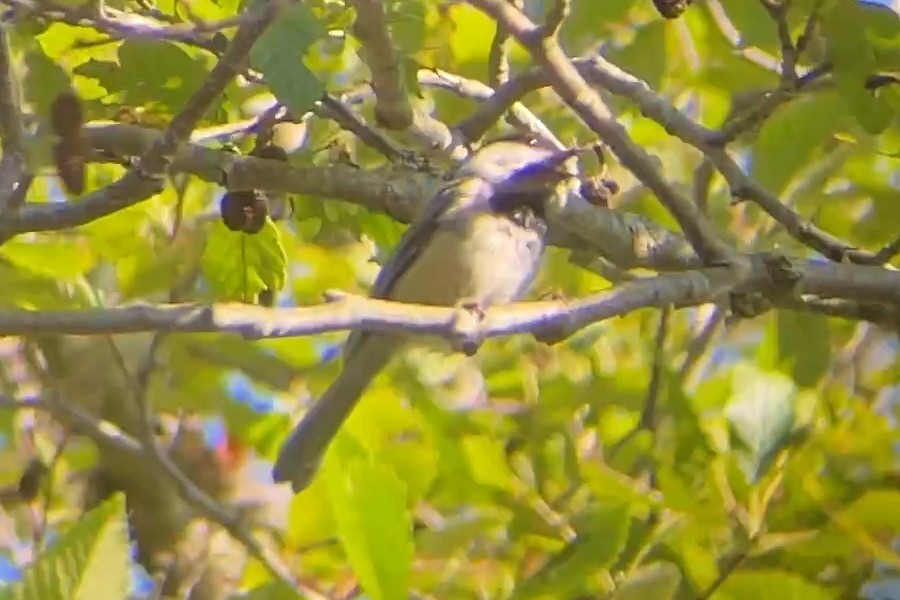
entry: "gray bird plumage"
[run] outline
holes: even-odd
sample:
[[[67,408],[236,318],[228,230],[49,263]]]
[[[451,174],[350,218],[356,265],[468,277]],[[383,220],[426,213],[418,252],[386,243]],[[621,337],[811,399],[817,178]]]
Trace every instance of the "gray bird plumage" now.
[[[515,300],[523,294],[536,276],[544,248],[544,203],[559,191],[561,182],[573,176],[566,163],[578,150],[555,151],[520,142],[503,140],[486,145],[459,166],[450,181],[430,201],[421,217],[406,231],[391,258],[385,263],[371,289],[371,296],[418,304],[452,306],[464,301],[485,308]],[[344,367],[335,381],[290,434],[280,451],[273,470],[274,481],[290,481],[296,493],[309,486],[330,443],[370,383],[405,341],[400,336],[355,331],[349,337],[344,350]]]

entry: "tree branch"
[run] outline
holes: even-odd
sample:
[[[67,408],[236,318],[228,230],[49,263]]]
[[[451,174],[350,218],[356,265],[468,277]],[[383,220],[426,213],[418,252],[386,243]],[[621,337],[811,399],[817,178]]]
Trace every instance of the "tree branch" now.
[[[148,469],[161,470],[175,484],[181,496],[197,513],[218,524],[240,543],[277,578],[302,593],[317,600],[325,600],[324,596],[312,589],[295,581],[289,570],[275,554],[266,549],[246,527],[245,523],[231,510],[220,504],[199,488],[174,465],[169,457],[160,452],[163,462],[158,462],[148,455],[147,449],[138,441],[111,423],[99,420],[76,405],[55,397],[49,400],[33,397],[17,400],[0,393],[0,409],[32,409],[47,412],[63,423],[68,423],[80,434],[89,438],[100,448],[108,452],[115,452],[121,454],[121,460],[131,462],[135,472]]]
[[[625,314],[640,308],[672,305],[683,306],[708,302],[733,288],[737,282],[728,269],[714,268],[703,270],[657,276],[628,283],[614,290],[601,292],[578,300],[522,302],[489,309],[478,323],[466,317],[467,311],[449,307],[425,306],[337,293],[333,293],[334,300],[320,305],[297,308],[275,308],[238,304],[219,304],[135,305],[117,308],[55,311],[0,310],[0,335],[35,335],[44,333],[84,335],[147,332],[151,331],[184,332],[232,332],[251,338],[272,338],[310,335],[352,329],[361,329],[417,335],[437,335],[450,339],[476,343],[484,339],[520,333],[571,332],[590,323]]]
[[[437,336],[478,344],[482,339],[526,333],[541,335],[550,332],[568,335],[588,324],[648,307],[689,306],[713,302],[726,292],[761,293],[790,302],[805,295],[886,306],[879,314],[900,308],[900,272],[875,267],[811,262],[793,262],[759,255],[751,261],[751,274],[742,282],[727,268],[714,268],[643,278],[577,300],[522,302],[491,308],[477,324],[465,316],[467,312],[456,308],[416,305],[332,292],[332,302],[299,308],[273,308],[231,303],[207,305],[196,304],[136,305],[115,308],[56,311],[0,310],[0,335],[35,335],[45,333],[87,335],[158,331],[177,332],[231,332],[250,338],[270,338],[300,336],[355,329]]]
[[[545,71],[554,89],[587,126],[591,128],[641,182],[657,196],[675,218],[698,255],[710,264],[736,260],[736,252],[719,238],[712,225],[692,202],[675,191],[660,174],[650,156],[632,140],[623,127],[615,121],[597,93],[590,88],[553,37],[544,37],[541,27],[536,26],[523,14],[502,0],[468,0],[504,26],[526,48]]]
[[[238,73],[255,41],[274,18],[278,7],[276,0],[268,0],[264,4],[242,23],[225,53],[215,66],[206,80],[187,102],[181,111],[175,115],[161,136],[157,137],[135,165],[122,177],[105,188],[89,195],[76,205],[80,208],[74,215],[83,220],[70,221],[62,227],[69,227],[89,221],[136,204],[161,191],[164,184],[164,176],[172,155],[189,137],[194,128],[212,102],[222,93],[227,85]],[[17,217],[13,217],[10,222],[0,223],[0,244],[16,232]]]
[[[561,149],[565,147],[552,131],[533,113],[520,102],[515,100],[503,105],[499,112],[492,112],[488,116],[492,119],[489,123],[480,121],[470,124],[469,118],[460,121],[454,128],[466,142],[474,142],[481,138],[503,113],[508,111],[516,125],[534,133],[554,147]],[[495,91],[479,81],[465,78],[442,70],[423,70],[418,73],[418,81],[424,85],[445,89],[463,97],[479,101],[479,109],[473,112],[470,118],[482,113],[484,105],[494,105]]]
[[[385,212],[401,222],[409,222],[444,182],[437,176],[425,173],[388,168],[365,170],[343,165],[302,167],[214,150],[193,144],[182,144],[173,156],[169,172],[187,172],[207,181],[220,182],[223,172],[228,172],[227,183],[231,189],[257,189],[306,195],[352,202],[374,211]],[[575,196],[561,211],[550,214],[550,241],[555,245],[606,256],[621,268],[644,267],[663,270],[679,270],[697,266],[696,260],[683,238],[648,219],[631,214],[597,209]],[[131,206],[110,195],[92,194],[76,203],[48,203],[29,205],[9,214],[0,225],[0,238],[30,231],[62,230],[85,224]],[[90,144],[99,154],[119,157],[140,155],[160,138],[158,131],[136,125],[89,125],[85,132]]]
[[[357,13],[352,32],[361,44],[361,56],[372,74],[371,84],[376,98],[375,113],[377,123],[388,129],[407,133],[428,153],[448,153],[455,157],[463,157],[464,148],[446,125],[421,111],[414,109],[410,103],[403,77],[403,69],[395,47],[391,39],[382,0],[348,0],[348,4],[354,7]]]
[[[137,39],[164,40],[206,47],[211,46],[213,33],[238,26],[248,18],[253,19],[252,13],[246,12],[235,17],[208,23],[195,22],[166,24],[155,18],[106,6],[100,12],[90,3],[74,6],[69,6],[46,0],[35,2],[27,0],[3,0],[3,4],[11,5],[16,12],[16,17],[33,14],[42,20],[63,22],[73,26],[87,26],[107,34],[112,40],[123,39]]]
[[[657,122],[673,135],[703,152],[725,179],[735,196],[753,201],[785,228],[789,235],[832,260],[840,261],[846,259],[858,264],[883,264],[885,254],[891,251],[870,252],[858,249],[811,224],[752,179],[728,154],[722,144],[733,137],[734,130],[718,132],[706,128],[692,120],[651,90],[646,83],[620,69],[598,55],[571,61],[578,71],[588,82],[634,101],[643,115]],[[536,69],[514,78],[497,90],[493,97],[456,127],[468,138],[480,135],[513,102],[530,92],[550,84],[548,74]],[[798,86],[803,86],[819,77],[824,72],[814,69],[799,79]],[[790,95],[773,93],[780,104]]]

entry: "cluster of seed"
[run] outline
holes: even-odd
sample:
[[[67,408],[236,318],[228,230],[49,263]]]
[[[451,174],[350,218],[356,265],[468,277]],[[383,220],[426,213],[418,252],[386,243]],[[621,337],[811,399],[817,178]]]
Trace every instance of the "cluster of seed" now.
[[[59,138],[54,148],[54,162],[60,179],[68,191],[75,194],[83,193],[85,185],[86,162],[91,150],[83,132],[84,117],[80,101],[74,92],[68,91],[58,95],[51,106],[50,115],[52,132]]]
[[[234,190],[226,192],[220,200],[220,213],[222,221],[229,230],[243,232],[249,234],[256,234],[261,231],[269,214],[269,207],[265,193],[260,190],[251,189],[249,190]],[[254,157],[287,162],[287,155],[283,148],[271,145],[254,148],[250,155]]]

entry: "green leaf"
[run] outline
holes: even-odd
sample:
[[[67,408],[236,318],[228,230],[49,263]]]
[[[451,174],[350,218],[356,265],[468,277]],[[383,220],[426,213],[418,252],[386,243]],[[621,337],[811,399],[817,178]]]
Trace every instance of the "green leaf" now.
[[[627,540],[630,523],[629,507],[625,504],[594,506],[582,518],[577,537],[556,554],[534,576],[521,582],[516,588],[512,597],[516,600],[547,598],[563,598],[576,597],[579,591],[585,588],[593,576],[600,574],[610,567],[621,552]]]
[[[443,521],[439,529],[426,529],[417,534],[416,543],[417,549],[421,555],[432,557],[449,558],[457,553],[460,547],[466,546],[489,532],[498,530],[503,531],[508,530],[508,521],[506,514],[494,507],[494,510],[489,510],[468,511]]]
[[[715,454],[707,434],[702,427],[698,412],[694,405],[684,392],[681,379],[677,374],[669,372],[667,376],[668,404],[674,418],[674,426],[676,435],[673,459],[676,466],[681,467],[689,465],[694,461],[704,463]]]
[[[762,126],[754,146],[751,174],[775,194],[781,194],[798,173],[812,160],[823,145],[833,134],[836,126],[841,125],[847,112],[835,93],[824,93],[794,101],[776,111]],[[829,119],[822,119],[823,114],[829,115]]]
[[[0,249],[0,257],[19,267],[41,276],[68,281],[72,281],[86,274],[95,265],[95,257],[87,245],[76,240],[55,239],[44,239],[32,241],[28,241],[18,238],[6,242]]]
[[[208,71],[204,62],[191,56],[183,49],[174,43],[152,40],[125,40],[118,49],[117,62],[96,60],[92,59],[74,70],[77,75],[97,79],[110,94],[121,94],[120,101],[127,105],[162,109],[171,114],[180,109],[196,90],[199,83],[206,79]]]
[[[295,590],[286,583],[281,581],[273,581],[251,590],[246,594],[240,596],[239,600],[302,600],[303,597],[298,594]]]
[[[733,394],[726,410],[728,422],[738,439],[745,446],[749,461],[749,478],[755,482],[765,473],[777,453],[787,443],[794,424],[794,404],[796,389],[792,381],[783,375],[772,372],[765,372],[751,366],[741,365],[735,369],[733,376]]]
[[[660,20],[639,27],[636,31],[634,37],[628,45],[620,48],[610,49],[609,56],[610,60],[630,73],[640,78],[653,88],[658,89],[667,65],[668,59],[665,50],[665,42],[666,28],[665,23]]]
[[[610,600],[669,600],[674,598],[681,580],[681,573],[677,566],[668,562],[656,562],[642,566],[626,578],[617,588]]]
[[[231,231],[218,219],[212,226],[202,260],[203,273],[216,293],[226,299],[248,301],[265,289],[280,290],[284,285],[287,275],[287,257],[281,242],[279,230],[269,218],[260,233],[249,235]]]
[[[840,512],[842,518],[848,519],[854,523],[862,526],[874,533],[879,530],[894,533],[900,532],[900,495],[900,491],[884,489],[869,491]]]
[[[508,489],[512,482],[513,476],[508,466],[502,441],[486,435],[470,435],[462,439],[462,447],[473,478],[479,485],[492,486],[501,489]]]
[[[0,306],[34,309],[55,309],[71,307],[59,284],[52,280],[8,265],[0,263],[0,288],[3,292],[0,296]]]
[[[412,57],[424,46],[425,36],[426,5],[422,0],[396,0],[388,4],[387,18],[391,24],[391,33],[399,52],[406,57]]]
[[[618,0],[613,2],[572,2],[570,17],[564,23],[562,33],[565,38],[570,40],[587,38],[592,41],[596,39],[599,32],[613,25],[618,21],[624,18],[637,0]]]
[[[654,504],[652,497],[640,482],[614,470],[607,465],[596,461],[581,461],[580,466],[580,474],[586,484],[597,499],[613,502],[627,503],[633,507],[647,507]]]
[[[412,518],[407,506],[407,493],[404,485],[389,468],[366,459],[351,459],[338,468],[327,470],[329,494],[338,537],[352,567],[368,597],[378,600],[391,600],[407,597],[413,556]]]
[[[129,593],[131,578],[129,560],[130,554],[125,512],[125,499],[123,494],[115,494],[111,498],[82,517],[48,550],[44,553],[25,571],[23,579],[12,586],[10,597],[16,600],[90,600],[101,598],[107,600],[126,599]]]
[[[297,119],[308,111],[324,92],[324,86],[303,62],[303,57],[314,42],[325,35],[324,28],[305,4],[296,4],[289,9],[282,12],[276,21],[266,31],[254,45],[250,53],[251,66],[263,73],[270,88],[278,100],[287,107]]]
[[[711,598],[711,600],[758,600],[762,598],[769,600],[833,600],[836,596],[827,589],[809,582],[797,574],[771,569],[759,569],[751,571],[732,573]]]
[[[865,22],[864,8],[858,3],[841,0],[830,3],[829,8],[821,13],[822,31],[827,40],[828,55],[833,64],[833,74],[841,97],[854,114],[857,120],[868,133],[877,134],[884,130],[890,123],[894,114],[885,98],[866,89],[864,84],[867,77],[877,71],[879,66],[874,49],[868,37]]]
[[[828,322],[826,316],[784,310],[777,312],[778,344],[779,363],[791,369],[794,381],[800,386],[805,387],[815,386],[828,369],[831,361],[831,351],[832,347]]]

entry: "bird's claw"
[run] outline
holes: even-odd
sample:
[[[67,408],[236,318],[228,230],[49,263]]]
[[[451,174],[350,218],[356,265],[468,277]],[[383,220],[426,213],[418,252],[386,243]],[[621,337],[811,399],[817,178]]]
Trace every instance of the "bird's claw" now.
[[[485,309],[479,302],[472,300],[463,300],[457,304],[457,312],[454,318],[454,330],[453,349],[462,352],[470,357],[476,354],[482,342],[482,335],[480,331],[480,326],[486,315]]]

